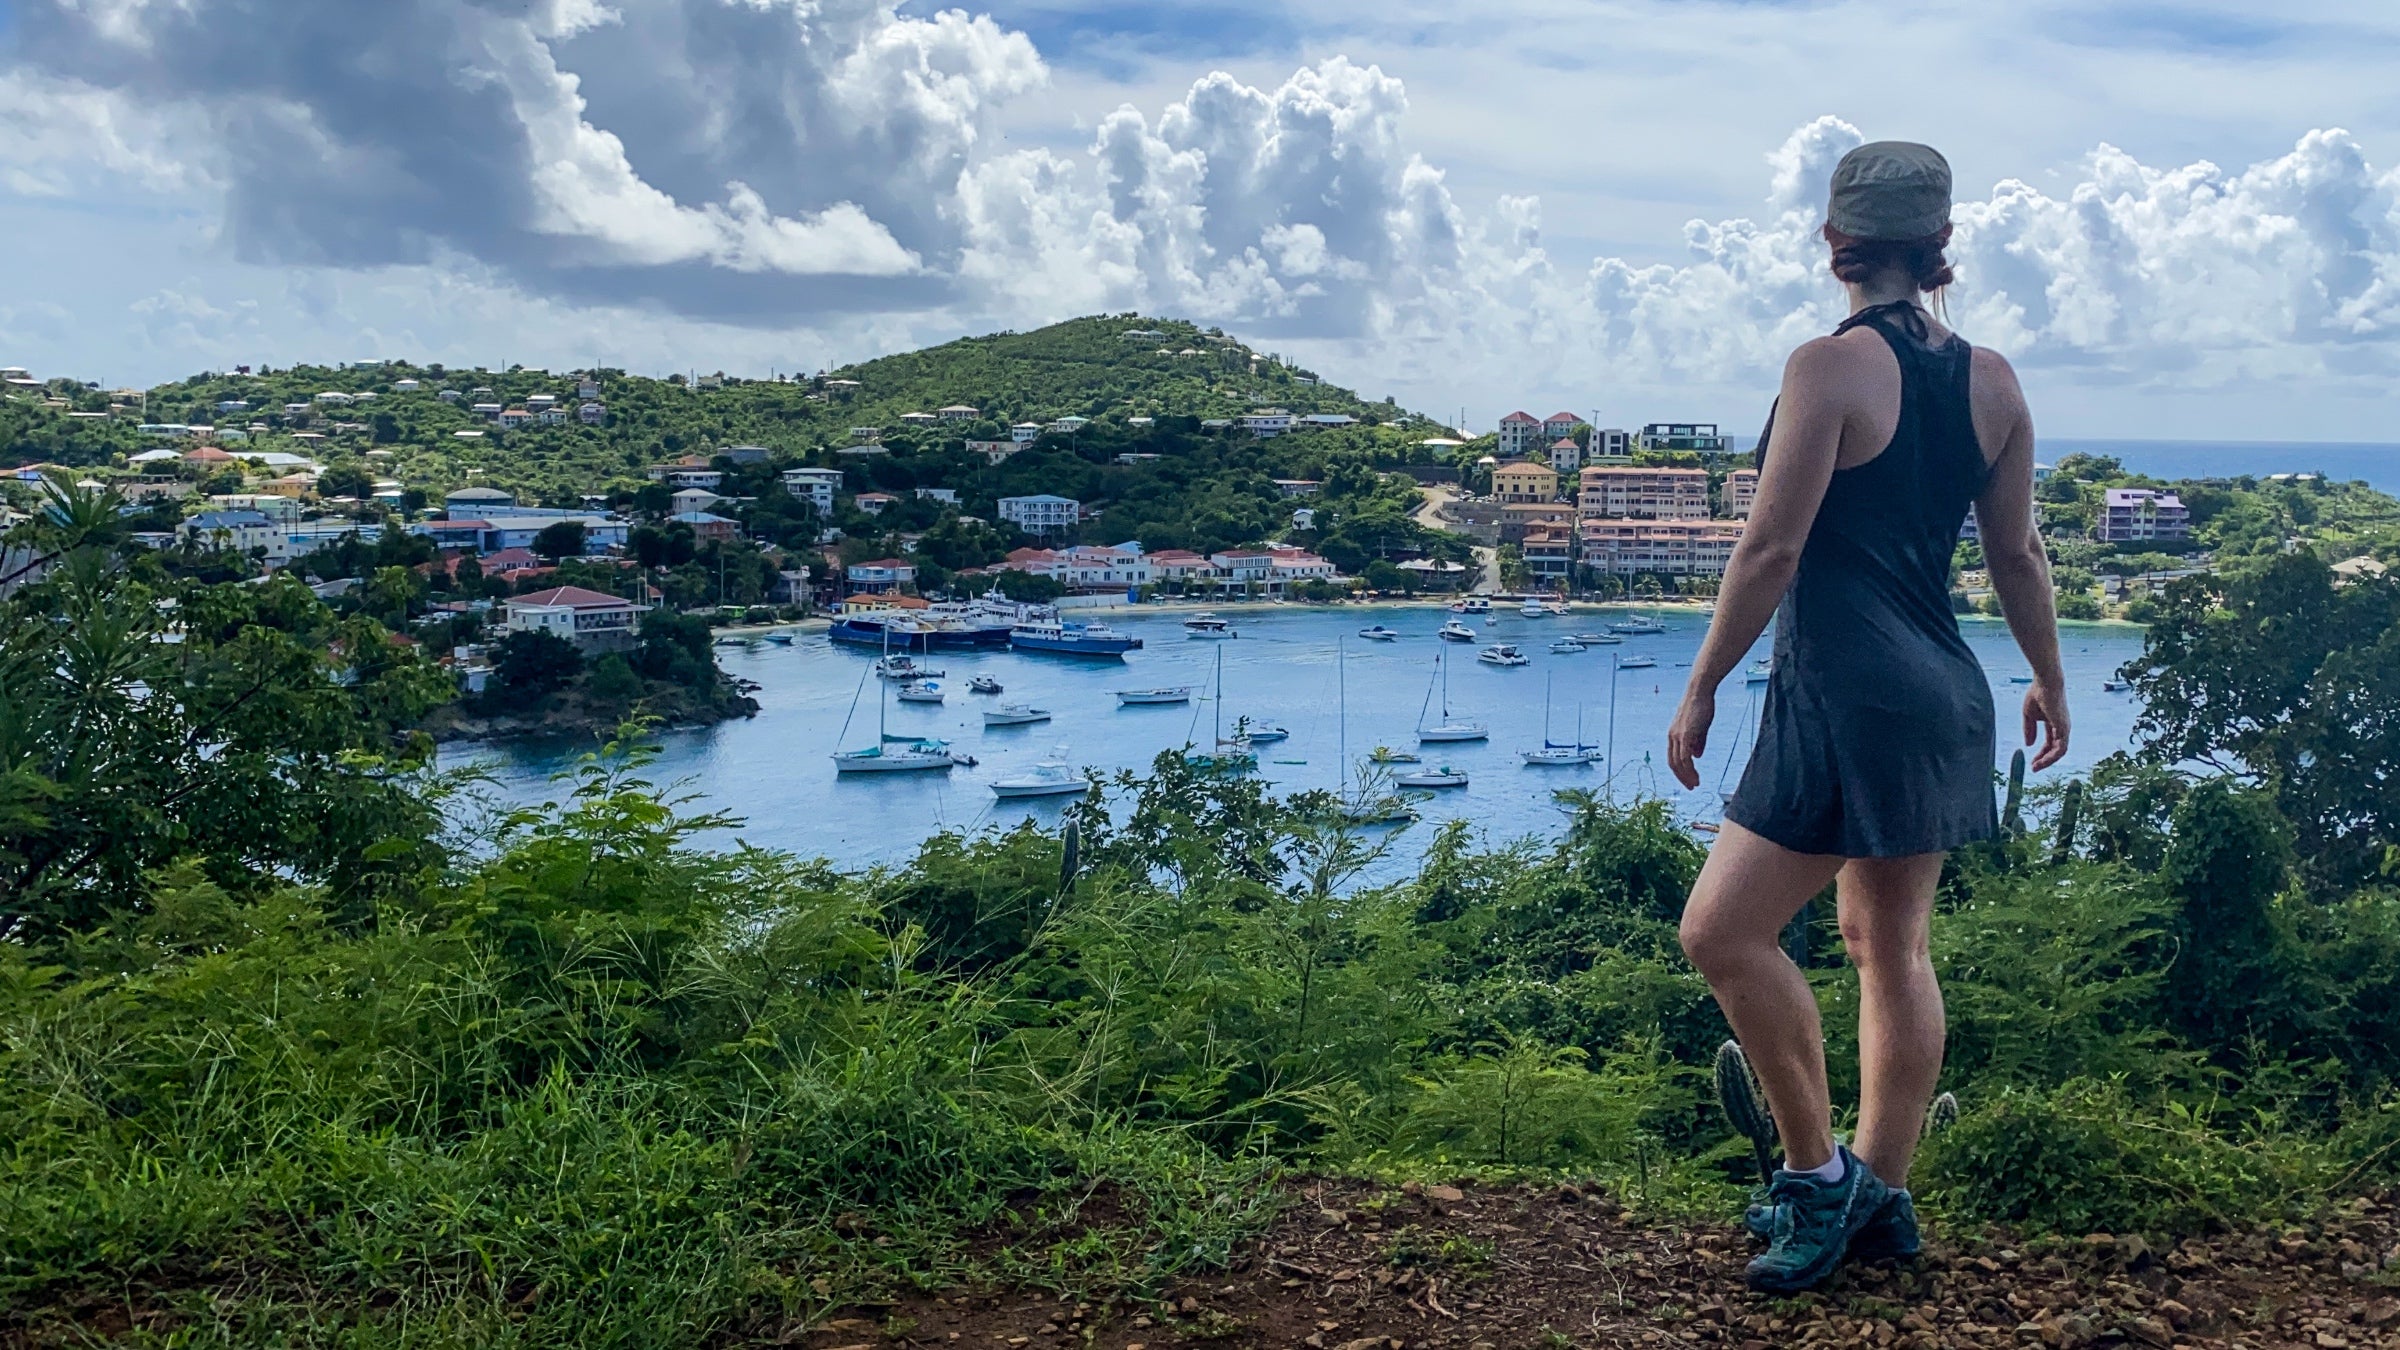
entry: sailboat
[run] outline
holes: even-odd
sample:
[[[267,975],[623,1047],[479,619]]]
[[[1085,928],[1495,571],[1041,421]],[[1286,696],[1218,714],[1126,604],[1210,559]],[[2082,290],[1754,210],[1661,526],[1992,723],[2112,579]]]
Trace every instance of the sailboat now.
[[[1346,654],[1337,639],[1337,729],[1339,764],[1338,813],[1343,822],[1356,825],[1370,825],[1401,823],[1416,820],[1419,814],[1407,799],[1391,792],[1373,793],[1364,774],[1355,795],[1349,786],[1346,729]]]
[[[1420,742],[1460,742],[1488,739],[1488,726],[1483,722],[1454,717],[1448,704],[1447,691],[1447,668],[1444,648],[1436,647],[1436,679],[1441,691],[1441,722],[1431,727],[1424,725],[1425,706],[1421,706],[1417,737]],[[1427,705],[1432,700],[1433,683],[1429,682]]]
[[[1525,764],[1532,767],[1555,767],[1578,766],[1594,762],[1602,758],[1601,748],[1581,743],[1581,705],[1577,709],[1576,738],[1574,742],[1562,744],[1549,739],[1548,730],[1550,719],[1550,682],[1545,680],[1544,745],[1540,748],[1519,752]]]
[[[891,772],[948,769],[958,764],[974,765],[973,758],[955,755],[945,741],[913,737],[895,737],[888,733],[889,685],[878,681],[878,743],[865,749],[835,752],[832,756],[838,773]]]
[[[1229,739],[1223,734],[1222,719],[1223,695],[1223,648],[1216,651],[1213,692],[1211,696],[1213,749],[1209,752],[1186,751],[1186,762],[1203,773],[1241,773],[1253,771],[1258,767],[1257,755],[1243,725],[1237,724],[1236,736]]]

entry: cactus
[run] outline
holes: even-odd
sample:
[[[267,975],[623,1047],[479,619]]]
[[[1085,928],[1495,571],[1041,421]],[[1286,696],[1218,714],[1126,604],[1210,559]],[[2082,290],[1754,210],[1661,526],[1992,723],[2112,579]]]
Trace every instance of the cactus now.
[[[1062,833],[1062,858],[1059,887],[1062,897],[1071,887],[1079,869],[1081,833],[1079,820],[1069,818]]]
[[[2022,837],[2024,830],[2022,812],[2024,785],[2027,762],[2024,751],[2020,749],[2012,754],[2008,775],[2005,803],[2001,821],[2002,834],[2008,838]]]
[[[1954,1094],[1946,1091],[1941,1093],[1928,1104],[1923,1124],[1923,1132],[1929,1135],[1945,1129],[1957,1123],[1960,1115],[1960,1106]]]
[[[1774,1148],[1778,1135],[1765,1094],[1738,1042],[1730,1039],[1721,1044],[1715,1060],[1715,1080],[1720,1104],[1732,1126],[1749,1141],[1762,1186],[1772,1182]]]
[[[2069,780],[2065,787],[2055,827],[2051,860],[2054,865],[2063,864],[2071,858],[2084,794],[2083,782],[2079,780]]]

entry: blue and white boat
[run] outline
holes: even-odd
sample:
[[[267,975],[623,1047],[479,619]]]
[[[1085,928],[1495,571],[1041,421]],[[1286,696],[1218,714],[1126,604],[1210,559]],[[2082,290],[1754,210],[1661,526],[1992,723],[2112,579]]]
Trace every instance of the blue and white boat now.
[[[1609,624],[1610,631],[1623,635],[1658,635],[1667,632],[1666,626],[1656,619],[1648,616],[1636,616],[1632,618],[1616,621]]]
[[[1104,624],[1066,621],[1046,621],[1020,624],[1009,629],[1008,643],[1015,650],[1080,656],[1117,657],[1128,651],[1143,648],[1142,638],[1120,633]]]

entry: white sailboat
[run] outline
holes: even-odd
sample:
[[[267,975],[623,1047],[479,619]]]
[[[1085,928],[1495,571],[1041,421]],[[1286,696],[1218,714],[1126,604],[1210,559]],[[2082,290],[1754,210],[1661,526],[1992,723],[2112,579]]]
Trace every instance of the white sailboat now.
[[[1337,733],[1339,776],[1337,795],[1339,815],[1345,823],[1357,825],[1396,824],[1416,820],[1418,813],[1407,800],[1393,793],[1374,793],[1363,774],[1357,791],[1353,794],[1348,781],[1346,722],[1346,653],[1337,639]]]
[[[1214,773],[1241,773],[1255,770],[1258,765],[1257,754],[1242,724],[1237,724],[1236,733],[1231,739],[1225,736],[1222,724],[1223,690],[1223,648],[1218,648],[1216,656],[1211,699],[1213,748],[1208,752],[1186,751],[1185,760],[1199,771]]]
[[[856,773],[946,770],[960,763],[973,764],[973,759],[954,755],[947,743],[937,740],[890,736],[887,724],[889,686],[879,682],[878,719],[879,736],[877,745],[863,749],[835,752],[831,757],[839,774]]]
[[[1579,766],[1602,760],[1603,753],[1600,747],[1590,746],[1581,742],[1581,705],[1577,709],[1576,738],[1572,743],[1559,743],[1549,739],[1548,731],[1551,707],[1551,681],[1545,680],[1544,745],[1537,749],[1521,751],[1520,756],[1526,765],[1532,767],[1562,767]]]
[[[1446,649],[1436,647],[1436,678],[1429,682],[1426,703],[1430,704],[1435,684],[1439,685],[1441,696],[1441,722],[1429,727],[1424,724],[1425,707],[1421,706],[1417,738],[1422,743],[1478,741],[1488,739],[1488,726],[1483,722],[1454,716],[1448,703]]]
[[[1435,768],[1411,770],[1396,775],[1394,782],[1399,787],[1417,789],[1441,789],[1468,786],[1469,778],[1468,772],[1446,765]]]

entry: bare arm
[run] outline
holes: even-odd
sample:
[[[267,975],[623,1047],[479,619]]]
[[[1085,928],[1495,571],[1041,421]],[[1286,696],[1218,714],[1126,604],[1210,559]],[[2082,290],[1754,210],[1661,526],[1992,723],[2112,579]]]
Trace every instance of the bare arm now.
[[[1762,633],[1790,585],[1837,460],[1848,411],[1841,394],[1854,386],[1850,369],[1857,359],[1855,349],[1834,339],[1817,339],[1798,348],[1787,363],[1750,523],[1728,562],[1714,617],[1695,661],[1682,704],[1669,731],[1669,767],[1686,789],[1698,786],[1697,759],[1704,753],[1717,687]]]
[[[2031,767],[2037,771],[2051,767],[2066,753],[2069,723],[2050,569],[2034,516],[2033,486],[2034,432],[2013,372],[1995,357],[1981,374],[2002,387],[2013,406],[2008,437],[1975,508],[1989,576],[2012,634],[2032,668],[2034,681],[2026,696],[2023,713],[2025,744],[2034,744],[2037,726],[2047,731]]]

